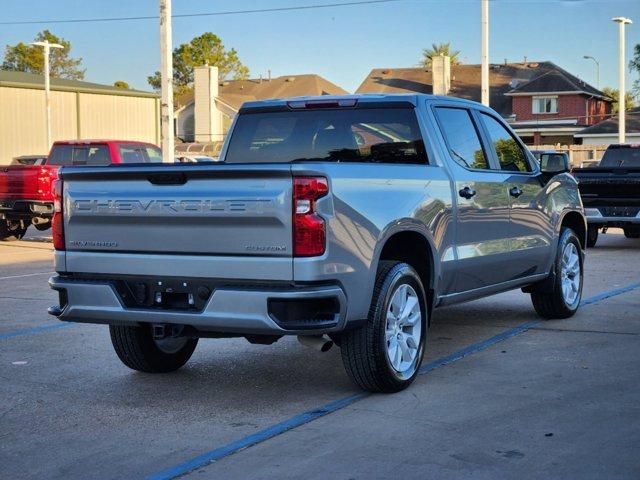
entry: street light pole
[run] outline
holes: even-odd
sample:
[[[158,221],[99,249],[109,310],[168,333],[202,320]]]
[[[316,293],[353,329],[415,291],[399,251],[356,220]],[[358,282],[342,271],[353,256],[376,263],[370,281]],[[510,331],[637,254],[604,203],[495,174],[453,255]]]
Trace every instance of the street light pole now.
[[[174,163],[174,122],[173,99],[173,72],[172,51],[171,0],[160,0],[160,32],[161,54],[161,135],[163,162],[170,163]]]
[[[52,48],[64,49],[63,45],[48,42],[48,40],[44,40],[46,41],[34,42],[30,45],[43,47],[44,63],[45,100],[45,110],[46,132],[46,151],[50,149],[52,141],[51,136],[50,103],[50,64],[49,59],[51,47]]]
[[[625,95],[626,97],[625,84],[625,25],[633,23],[630,19],[623,17],[616,17],[611,20],[619,24],[619,92],[618,97],[619,119],[619,124],[618,139],[619,143],[625,143],[626,128]]]
[[[586,55],[582,57],[585,59],[590,59],[594,61],[596,66],[596,86],[599,90],[600,86],[600,66],[598,60],[597,60],[592,56],[591,56]]]
[[[481,48],[481,103],[486,106],[490,106],[489,93],[489,0],[481,0],[481,24],[482,22]]]

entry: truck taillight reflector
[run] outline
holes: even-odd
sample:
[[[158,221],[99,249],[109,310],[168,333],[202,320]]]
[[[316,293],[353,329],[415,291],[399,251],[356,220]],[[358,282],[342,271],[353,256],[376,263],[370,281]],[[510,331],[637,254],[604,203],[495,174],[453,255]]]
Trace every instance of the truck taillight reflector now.
[[[293,244],[294,256],[303,257],[318,256],[324,254],[326,246],[325,220],[316,213],[316,201],[326,195],[329,191],[327,179],[323,177],[294,177],[293,186]]]
[[[63,183],[61,179],[57,179],[52,184],[52,191],[54,198],[54,212],[52,220],[52,231],[53,245],[55,250],[65,250],[64,226],[63,215]]]

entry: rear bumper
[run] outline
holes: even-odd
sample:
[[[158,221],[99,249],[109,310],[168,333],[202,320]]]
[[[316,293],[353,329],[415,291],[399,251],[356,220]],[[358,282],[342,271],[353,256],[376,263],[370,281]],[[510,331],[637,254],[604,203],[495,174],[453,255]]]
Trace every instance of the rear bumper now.
[[[216,288],[201,311],[168,310],[125,307],[113,285],[107,281],[86,281],[54,276],[49,281],[51,288],[59,292],[60,305],[49,308],[49,313],[64,321],[87,323],[130,325],[151,324],[164,324],[187,325],[199,331],[235,334],[267,335],[316,334],[335,332],[345,328],[347,303],[343,290],[338,285],[303,287],[292,287],[285,289],[275,289],[239,287]],[[315,305],[322,305],[326,314],[320,319],[313,318]],[[326,313],[328,304],[332,314]],[[304,318],[308,311],[309,318]]]
[[[43,217],[47,218],[53,216],[53,201],[27,200],[0,200],[0,218],[10,218],[25,217],[29,218],[34,217]]]
[[[585,208],[585,213],[588,225],[599,226],[622,227],[630,225],[636,225],[640,226],[640,213],[635,216],[603,216],[598,208]]]

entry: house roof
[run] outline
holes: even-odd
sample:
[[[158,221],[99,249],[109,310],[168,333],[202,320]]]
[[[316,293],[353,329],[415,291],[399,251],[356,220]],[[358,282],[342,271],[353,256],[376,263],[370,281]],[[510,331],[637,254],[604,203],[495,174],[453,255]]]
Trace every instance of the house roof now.
[[[149,97],[158,98],[158,93],[118,88],[112,86],[82,81],[56,78],[52,77],[50,80],[50,89],[56,91],[66,91],[115,95],[124,96]],[[19,88],[44,89],[44,76],[35,74],[16,71],[0,70],[0,86]]]
[[[511,100],[506,94],[550,72],[559,71],[566,72],[552,62],[540,62],[490,64],[489,74],[490,88],[490,104],[492,108],[505,117],[511,114]],[[382,68],[372,70],[355,93],[404,93],[411,92],[432,94],[432,72],[430,68]],[[451,86],[450,95],[477,101],[481,100],[481,65],[451,65]],[[569,74],[573,78],[578,79]]]
[[[528,95],[533,93],[564,92],[569,92],[582,93],[608,99],[609,98],[601,91],[556,65],[552,64],[554,68],[546,72],[539,75],[527,82],[517,86],[505,94],[508,95]]]
[[[608,119],[579,131],[575,136],[580,137],[596,135],[609,135],[618,133],[619,123],[619,117],[617,115]],[[640,133],[640,107],[639,107],[626,112],[625,119],[625,127],[626,133],[632,134],[635,133]]]
[[[345,90],[320,76],[315,74],[305,74],[276,77],[271,79],[255,79],[220,81],[218,97],[225,104],[237,111],[244,102],[287,97],[294,97],[310,95],[338,95],[347,94]],[[195,97],[192,91],[177,99],[176,107],[181,108],[193,102]]]

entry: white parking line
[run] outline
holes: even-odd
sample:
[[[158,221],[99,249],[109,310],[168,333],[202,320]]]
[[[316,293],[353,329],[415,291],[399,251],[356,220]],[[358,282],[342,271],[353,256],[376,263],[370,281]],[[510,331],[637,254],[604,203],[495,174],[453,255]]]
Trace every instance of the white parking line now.
[[[45,275],[51,275],[55,273],[56,272],[39,272],[35,273],[17,275],[14,275],[10,276],[0,277],[0,280],[10,279],[28,277],[32,276]]]

